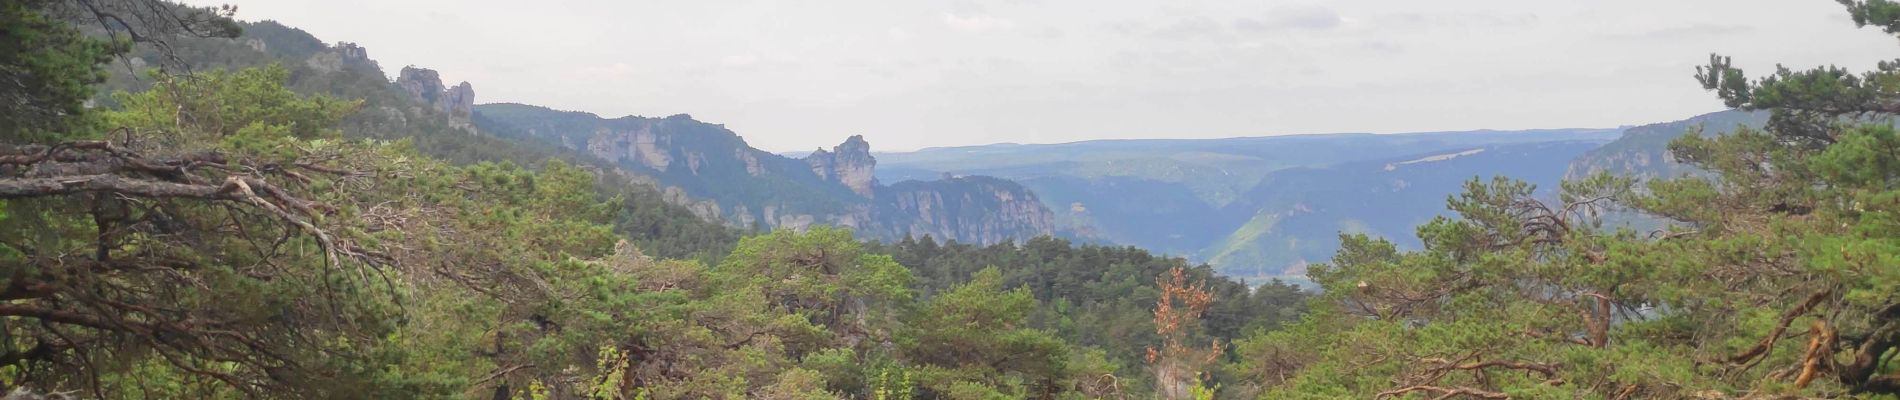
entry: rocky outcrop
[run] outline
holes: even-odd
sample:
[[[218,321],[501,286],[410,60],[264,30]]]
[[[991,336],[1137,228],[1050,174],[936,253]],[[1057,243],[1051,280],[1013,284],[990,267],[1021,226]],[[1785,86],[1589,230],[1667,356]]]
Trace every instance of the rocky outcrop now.
[[[716,200],[695,200],[683,190],[677,187],[666,187],[663,192],[664,198],[670,203],[683,206],[701,219],[717,221],[721,218],[720,205]]]
[[[801,230],[820,225],[849,227],[865,239],[894,240],[909,234],[983,245],[1055,234],[1055,216],[1029,190],[1011,181],[985,177],[967,177],[925,182],[910,181],[890,186],[881,185],[874,177],[876,160],[863,136],[853,136],[833,148],[819,150],[800,160],[751,148],[737,134],[719,125],[697,121],[684,114],[657,119],[633,116],[608,119],[590,113],[559,111],[517,104],[485,104],[477,108],[481,123],[510,124],[485,130],[511,132],[584,152],[615,165],[625,174],[648,176],[661,188],[668,202],[683,206],[702,218],[721,220],[734,227]]]
[[[364,63],[371,62],[366,49],[352,42],[338,42],[334,47],[334,51],[340,54],[343,60],[350,63],[362,62]]]
[[[752,154],[748,149],[734,148],[734,156],[743,162],[746,168],[748,175],[755,177],[759,177],[764,175],[766,171],[757,157]]]
[[[972,176],[935,181],[908,181],[893,186],[880,188],[878,221],[886,221],[885,226],[874,226],[885,235],[900,236],[951,238],[966,242],[989,244],[1038,236],[1055,234],[1055,215],[1031,191],[1012,181],[992,177]]]
[[[475,98],[475,94],[470,83],[462,82],[455,86],[448,88],[444,93],[441,103],[436,104],[438,109],[447,112],[452,116],[460,118],[466,118],[471,116]]]
[[[820,147],[803,160],[810,166],[811,171],[822,179],[829,181],[833,180],[833,172],[835,157],[828,151]]]
[[[445,90],[437,71],[409,66],[401,69],[396,82],[397,86],[401,88],[413,97],[421,99],[432,104],[440,97]]]
[[[350,42],[339,42],[334,46],[328,47],[324,51],[320,51],[305,60],[305,64],[317,72],[326,74],[340,72],[348,68],[358,66],[366,66],[372,69],[381,69],[368,57],[366,49]],[[255,42],[250,46],[262,52],[267,46],[266,42],[256,39],[250,39]]]
[[[637,129],[627,130],[599,129],[587,139],[586,149],[589,153],[602,159],[618,163],[622,162],[637,163],[660,172],[667,172],[674,158],[668,138],[655,133],[650,126],[644,126]]]
[[[870,146],[861,135],[854,135],[828,152],[821,148],[805,158],[806,163],[811,166],[813,172],[823,179],[841,184],[858,194],[865,197],[874,196],[874,189],[877,185],[875,178],[875,159],[870,152]]]
[[[436,71],[412,66],[401,69],[396,85],[413,97],[456,119],[465,120],[472,114],[474,102],[474,92],[470,83],[463,82],[453,87],[445,87]]]

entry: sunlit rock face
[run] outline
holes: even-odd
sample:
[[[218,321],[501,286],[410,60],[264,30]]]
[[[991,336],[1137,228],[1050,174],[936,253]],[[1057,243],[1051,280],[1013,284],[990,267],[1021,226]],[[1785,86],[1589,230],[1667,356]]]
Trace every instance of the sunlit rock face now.
[[[430,69],[411,67],[405,67],[400,71],[396,84],[411,96],[421,100],[437,110],[459,119],[467,119],[473,111],[475,94],[470,83],[463,82],[453,87],[445,87],[436,71]]]
[[[830,151],[819,149],[805,159],[812,171],[823,179],[841,184],[858,194],[867,197],[873,196],[876,185],[875,172],[876,159],[871,155],[869,144],[859,135],[854,135]]]

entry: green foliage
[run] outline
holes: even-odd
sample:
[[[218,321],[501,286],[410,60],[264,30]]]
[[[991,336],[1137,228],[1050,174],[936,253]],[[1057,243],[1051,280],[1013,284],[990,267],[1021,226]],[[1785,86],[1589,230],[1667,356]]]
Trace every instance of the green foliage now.
[[[243,35],[235,40],[189,36],[173,37],[164,47],[142,42],[124,57],[129,65],[162,65],[174,61],[201,74],[227,74],[230,69],[265,68],[264,74],[282,74],[279,80],[290,91],[325,99],[337,106],[355,104],[355,112],[347,113],[340,122],[328,125],[297,124],[304,129],[325,129],[340,133],[343,138],[403,141],[422,155],[459,164],[506,161],[533,169],[555,159],[589,170],[612,169],[612,165],[583,154],[566,151],[535,142],[500,138],[493,132],[471,133],[465,125],[485,125],[479,114],[466,123],[454,121],[442,113],[415,100],[387,80],[385,72],[372,59],[360,58],[365,49],[348,44],[329,46],[309,33],[271,21],[241,23]],[[714,264],[737,242],[738,231],[705,221],[684,208],[667,202],[657,188],[607,175],[597,178],[598,190],[621,198],[622,209],[614,219],[615,230],[652,255],[667,258],[691,258]],[[111,68],[112,77],[100,90],[142,91],[169,80],[189,79],[146,75],[128,68]],[[130,110],[159,108],[127,106],[111,95],[94,99],[97,103]],[[244,112],[243,102],[233,99],[233,106],[219,109]],[[186,101],[213,101],[214,96]]]
[[[30,93],[48,95],[59,112],[10,115],[35,137],[6,138],[10,146],[30,140],[66,140],[57,146],[0,148],[30,164],[51,160],[67,164],[8,170],[7,183],[44,177],[88,182],[103,174],[130,185],[9,196],[0,206],[0,270],[8,279],[0,297],[0,383],[43,392],[80,392],[100,398],[841,398],[1071,398],[1140,392],[1116,383],[1141,348],[1146,314],[1156,272],[1182,263],[1131,249],[1082,247],[1052,240],[983,249],[951,243],[943,255],[857,242],[846,230],[779,231],[741,240],[733,230],[699,220],[645,185],[601,174],[603,163],[588,157],[466,132],[466,127],[402,96],[372,62],[275,23],[248,24],[243,40],[165,35],[167,42],[142,41],[128,56],[146,62],[175,58],[198,73],[115,77],[102,87],[120,89],[93,109],[77,108],[111,46],[83,41],[41,13],[49,3],[8,3],[5,28],[33,40],[12,43],[28,63],[69,73]],[[1261,297],[1234,282],[1219,281],[1224,310],[1210,314],[1211,333],[1268,327],[1296,312],[1297,290],[1277,283]],[[896,249],[929,264],[927,283],[884,251]],[[971,276],[964,256],[1021,262]],[[1096,343],[1079,352],[1067,337],[1091,338]],[[1068,265],[1081,275],[1054,279]],[[109,136],[91,122],[122,129]]]
[[[905,369],[896,369],[895,375],[889,369],[879,371],[876,375],[876,383],[872,387],[870,399],[875,400],[901,400],[913,398],[916,389],[912,380],[912,373]]]
[[[888,340],[891,331],[878,329],[896,317],[895,310],[910,299],[911,272],[887,256],[866,253],[847,230],[819,227],[805,233],[783,230],[744,239],[717,269],[726,286],[753,288],[770,301],[775,309],[803,317],[810,324],[824,331],[789,344],[794,354],[835,346],[854,347],[869,340]]]
[[[25,194],[4,204],[8,216],[0,240],[9,250],[0,267],[9,278],[5,330],[9,382],[43,388],[85,388],[98,397],[251,397],[268,390],[291,396],[404,396],[429,384],[386,375],[375,366],[400,361],[407,355],[382,346],[402,311],[380,258],[360,256],[365,237],[323,219],[352,220],[361,216],[353,201],[373,197],[377,184],[323,171],[387,171],[383,158],[401,151],[388,145],[326,140],[348,106],[331,100],[292,94],[281,87],[282,73],[247,71],[165,80],[163,89],[119,96],[129,104],[162,107],[164,117],[149,109],[108,111],[96,116],[119,127],[112,144],[61,144],[70,150],[47,150],[65,164],[42,164],[26,176],[8,175],[8,181],[48,175],[113,176],[118,194],[56,191]],[[245,99],[239,112],[217,99]],[[336,205],[320,215],[312,204]]]
[[[956,287],[930,300],[911,319],[909,326],[913,333],[901,339],[899,345],[908,360],[925,365],[921,380],[932,392],[953,393],[974,383],[1016,398],[1029,397],[1034,393],[1053,392],[1068,384],[1055,378],[1066,377],[1067,345],[1050,331],[1028,328],[1028,317],[1037,303],[1026,288],[1005,291],[1002,286],[1002,273],[992,266],[979,272],[967,283]]]
[[[260,396],[368,398],[455,397],[480,392],[565,396],[577,392],[578,376],[615,365],[595,358],[643,352],[647,336],[722,350],[732,341],[699,321],[765,325],[773,320],[757,295],[690,297],[640,283],[707,281],[692,262],[648,261],[629,245],[613,255],[616,220],[681,253],[704,254],[730,246],[733,234],[654,201],[634,207],[599,195],[601,179],[556,160],[535,171],[506,162],[457,167],[416,154],[410,142],[359,142],[363,102],[297,94],[315,84],[301,59],[287,67],[227,71],[210,69],[191,75],[151,74],[140,92],[113,95],[110,112],[76,116],[122,127],[107,154],[180,166],[180,172],[129,175],[191,185],[243,178],[268,199],[223,206],[212,202],[84,195],[6,201],[5,269],[9,278],[5,382],[50,392],[84,390],[94,396],[219,398]],[[629,390],[631,394],[742,393],[750,389],[729,379],[733,372],[787,365],[770,359],[774,342],[762,340],[722,358],[703,357],[702,373],[677,385]],[[390,101],[391,89],[378,71],[358,69],[315,77],[364,77],[365,86],[332,86],[320,92]],[[791,371],[783,379],[759,380],[785,393],[809,392],[811,374]],[[224,49],[220,41],[180,38],[173,50]],[[696,242],[666,241],[653,235],[697,231]],[[237,58],[228,65],[261,65],[270,57]],[[73,275],[90,265],[114,265],[114,271]],[[68,139],[104,136],[80,131]],[[636,219],[667,218],[659,224]]]
[[[1836,0],[1846,6],[1854,22],[1858,25],[1863,27],[1871,25],[1881,27],[1884,32],[1891,34],[1900,34],[1900,5],[1887,0],[1870,0],[1866,1],[1844,0]]]
[[[0,133],[0,141],[12,143],[43,142],[70,136],[93,136],[100,126],[85,112],[84,103],[91,95],[91,85],[105,80],[105,63],[115,55],[126,50],[125,43],[88,37],[77,28],[51,15],[49,11],[58,2],[53,0],[23,0],[0,3],[0,36],[7,39],[0,42],[0,80],[8,83],[0,86]]]
[[[941,243],[930,237],[902,240],[873,251],[891,253],[899,263],[913,268],[919,293],[927,297],[944,296],[954,290],[969,290],[958,285],[975,281],[991,267],[999,274],[1001,288],[1012,298],[1022,291],[1035,302],[1024,327],[1050,332],[1073,348],[1069,363],[1070,384],[1091,396],[1135,395],[1149,392],[1152,380],[1143,358],[1145,349],[1161,342],[1154,329],[1152,312],[1158,298],[1155,279],[1176,267],[1186,268],[1190,279],[1207,282],[1207,289],[1213,296],[1213,304],[1203,317],[1204,328],[1189,339],[1196,343],[1229,343],[1254,331],[1274,328],[1299,318],[1306,295],[1293,285],[1272,281],[1254,288],[1217,275],[1207,266],[1190,266],[1182,259],[1157,256],[1137,248],[1074,244],[1062,239],[1038,238],[1023,243],[977,246],[953,242]]]
[[[325,96],[302,96],[282,86],[289,73],[278,65],[266,68],[237,71],[214,71],[199,75],[153,75],[161,89],[134,94],[121,92],[114,95],[119,110],[106,113],[106,121],[110,126],[166,130],[169,134],[164,140],[174,141],[181,150],[188,143],[215,144],[215,148],[274,162],[286,162],[303,155],[303,143],[316,140],[341,138],[341,133],[333,127],[358,108],[359,103],[339,100]],[[168,128],[180,120],[204,129],[180,130]],[[180,109],[199,111],[180,117]]]
[[[673,259],[691,259],[715,265],[739,242],[739,230],[704,220],[678,206],[666,201],[660,192],[651,187],[622,187],[615,192],[621,200],[621,208],[614,218],[615,231],[632,241],[639,248],[657,257]],[[602,185],[612,192],[615,185]]]
[[[1900,261],[1893,211],[1900,196],[1900,145],[1892,128],[1895,70],[1888,62],[1863,75],[1832,67],[1800,71],[1785,69],[1755,81],[1717,56],[1699,78],[1733,107],[1771,112],[1763,129],[1744,127],[1723,136],[1682,135],[1668,146],[1672,157],[1711,174],[1647,181],[1597,175],[1566,183],[1555,204],[1539,200],[1529,185],[1511,180],[1473,181],[1448,206],[1458,217],[1439,219],[1418,228],[1422,251],[1402,252],[1386,241],[1348,235],[1332,264],[1311,268],[1311,275],[1326,291],[1313,302],[1314,313],[1285,331],[1258,334],[1239,345],[1243,360],[1229,368],[1258,384],[1240,390],[1264,398],[1437,398],[1462,396],[1504,398],[1738,398],[1803,397],[1886,398],[1900,393],[1900,378],[1886,359],[1900,341],[1895,261]],[[1653,233],[1603,228],[1603,212],[1624,207],[1669,221]],[[1859,23],[1891,26],[1892,3],[1844,1]]]

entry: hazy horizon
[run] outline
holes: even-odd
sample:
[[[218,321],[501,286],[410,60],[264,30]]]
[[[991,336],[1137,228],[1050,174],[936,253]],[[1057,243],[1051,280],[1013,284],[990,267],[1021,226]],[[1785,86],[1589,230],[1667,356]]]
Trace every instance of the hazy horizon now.
[[[1782,63],[1860,65],[1895,57],[1891,36],[1854,29],[1841,8],[1828,2],[1729,1],[1542,3],[1479,0],[1365,3],[1188,1],[1153,6],[1143,2],[1094,2],[1086,15],[1057,0],[950,1],[921,3],[849,2],[819,6],[753,2],[563,3],[528,6],[439,0],[409,2],[281,0],[193,1],[198,4],[236,4],[240,20],[277,20],[331,42],[358,42],[392,74],[407,64],[438,70],[447,82],[471,81],[480,103],[526,103],[611,117],[686,114],[731,128],[758,148],[787,153],[832,145],[861,133],[879,152],[1000,143],[1044,144],[1109,139],[1224,138],[1344,132],[1382,133],[1620,126],[1668,121],[1721,109],[1690,77],[1711,51],[1734,56],[1737,64],[1760,74]]]

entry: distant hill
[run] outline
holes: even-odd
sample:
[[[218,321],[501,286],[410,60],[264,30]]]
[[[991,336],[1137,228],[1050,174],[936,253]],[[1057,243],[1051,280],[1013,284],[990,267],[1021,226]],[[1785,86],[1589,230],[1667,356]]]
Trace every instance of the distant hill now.
[[[878,154],[886,169],[878,177],[887,181],[932,178],[943,173],[992,175],[1014,179],[1053,176],[1093,178],[1115,176],[1184,184],[1204,201],[1218,208],[1235,199],[1270,171],[1294,167],[1328,165],[1353,161],[1375,159],[1477,145],[1572,140],[1612,140],[1620,133],[1615,129],[1550,129],[1515,131],[1495,131],[1491,130],[1394,134],[1351,133],[1206,139],[1159,139],[1103,140],[1056,144],[1007,144],[930,148],[912,152]]]
[[[501,136],[543,142],[605,160],[621,170],[643,177],[664,188],[668,196],[708,219],[722,220],[744,227],[802,229],[815,224],[851,227],[865,238],[888,240],[929,235],[937,239],[986,244],[1057,234],[1054,216],[1032,192],[1009,180],[976,177],[911,181],[887,186],[876,179],[877,160],[861,136],[853,136],[829,150],[818,150],[803,158],[792,158],[750,147],[739,135],[720,125],[698,121],[685,114],[653,119],[635,116],[604,118],[590,113],[563,111],[522,104],[486,104],[473,107],[478,128]]]
[[[1647,179],[1675,177],[1693,173],[1692,168],[1676,162],[1667,150],[1668,143],[1698,128],[1705,134],[1717,135],[1732,132],[1739,126],[1758,128],[1765,124],[1769,116],[1768,112],[1749,112],[1734,110],[1726,110],[1697,116],[1683,120],[1643,125],[1626,129],[1621,137],[1599,148],[1589,151],[1573,160],[1566,175],[1567,178],[1579,178],[1606,171],[1616,174]]]
[[[394,82],[366,48],[349,43],[328,44],[305,31],[272,21],[240,22],[243,34],[235,39],[178,37],[171,42],[173,58],[142,44],[116,62],[96,101],[102,107],[112,104],[111,92],[143,90],[154,85],[144,70],[164,63],[174,68],[183,67],[197,72],[274,66],[288,71],[287,86],[298,92],[362,101],[362,107],[339,124],[345,136],[350,138],[407,141],[425,155],[457,163],[506,162],[533,167],[555,160],[598,171],[608,172],[613,166],[588,155],[535,141],[512,139],[479,130],[480,117],[471,115],[475,92],[468,82],[445,86],[435,71],[416,67],[403,67]],[[667,201],[658,189],[635,180],[617,179],[615,174],[603,174],[602,190],[622,197],[625,216],[637,216],[639,221],[622,221],[616,228],[652,255],[674,258],[699,258],[723,255],[739,233],[735,230],[700,218],[684,207]]]
[[[1337,249],[1338,233],[1362,233],[1391,240],[1403,247],[1420,247],[1414,228],[1446,213],[1445,200],[1462,192],[1467,181],[1505,176],[1535,184],[1545,195],[1556,188],[1567,167],[1566,161],[1600,145],[1601,141],[1564,141],[1498,144],[1321,167],[1305,167],[1272,172],[1246,194],[1223,210],[1224,217],[1245,223],[1202,250],[1196,257],[1208,261],[1229,275],[1252,278],[1304,276],[1304,266],[1309,263],[1329,262]]]
[[[272,21],[242,22],[243,35],[234,39],[180,38],[174,44],[176,57],[193,70],[233,69],[276,65],[290,72],[288,86],[300,92],[363,100],[363,108],[343,121],[344,132],[351,137],[410,141],[425,154],[460,163],[509,161],[532,167],[556,158],[597,171],[618,191],[634,190],[627,201],[663,203],[643,205],[666,221],[687,218],[741,228],[801,228],[818,223],[854,227],[864,238],[894,240],[907,235],[931,235],[940,239],[985,244],[1057,234],[1052,215],[1030,191],[1004,179],[967,179],[889,186],[875,183],[869,145],[857,137],[821,155],[796,160],[750,148],[739,136],[721,126],[697,121],[686,115],[658,118],[629,117],[608,119],[585,113],[556,111],[536,106],[505,104],[476,106],[476,86],[468,82],[446,84],[434,70],[411,66],[401,68],[393,81],[366,48],[350,43],[329,44],[304,31]],[[109,106],[111,90],[142,90],[152,85],[139,71],[167,60],[156,50],[142,47],[129,54],[102,88],[98,101]],[[679,226],[645,222],[643,226]]]
[[[1411,227],[1443,212],[1443,199],[1471,177],[1504,174],[1552,188],[1558,177],[1608,171],[1652,177],[1692,173],[1666,157],[1666,143],[1698,124],[1711,134],[1763,123],[1766,114],[1725,111],[1680,121],[1621,129],[1585,129],[1305,135],[1216,139],[1105,140],[1060,144],[1002,144],[874,154],[861,136],[810,154],[776,154],[752,148],[734,131],[687,116],[611,118],[520,104],[476,104],[474,84],[447,84],[428,68],[402,67],[393,82],[365,48],[348,43],[326,43],[298,29],[266,21],[245,24],[245,36],[235,39],[192,39],[179,42],[177,53],[196,70],[280,65],[290,71],[292,88],[365,101],[364,109],[344,122],[346,133],[354,137],[410,140],[426,154],[460,162],[511,161],[532,166],[554,158],[595,169],[629,187],[652,189],[635,200],[654,202],[665,218],[690,217],[742,228],[800,228],[820,223],[853,227],[865,238],[886,240],[923,235],[972,243],[994,243],[1048,234],[1135,246],[1211,262],[1228,274],[1247,277],[1296,275],[1305,263],[1326,260],[1339,231],[1374,233],[1411,246]],[[104,88],[134,90],[151,85],[123,67]],[[135,68],[160,63],[160,55],[143,48],[126,57],[125,65]]]
[[[1768,123],[1771,113],[1766,111],[1725,110],[1701,115],[1682,120],[1651,124],[1628,128],[1623,136],[1612,142],[1579,156],[1570,163],[1565,179],[1578,179],[1602,172],[1646,180],[1676,178],[1688,176],[1712,177],[1712,174],[1678,162],[1668,150],[1669,143],[1693,132],[1705,135],[1723,135],[1732,133],[1741,128],[1761,129]],[[1602,217],[1608,225],[1628,228],[1641,232],[1649,232],[1667,227],[1670,222],[1653,216],[1627,212],[1612,212]],[[1900,121],[1885,121],[1899,126]]]
[[[180,37],[172,42],[173,55],[186,67],[198,71],[278,66],[290,72],[289,87],[301,93],[318,94],[363,101],[363,107],[344,121],[343,132],[353,137],[412,141],[418,149],[432,156],[456,162],[496,161],[511,160],[532,166],[550,158],[577,161],[571,154],[534,142],[511,141],[487,135],[475,135],[467,111],[475,92],[467,82],[451,87],[443,85],[435,71],[413,67],[402,67],[399,80],[392,82],[368,49],[346,42],[328,44],[305,31],[273,21],[240,22],[244,34],[236,39]],[[110,69],[113,73],[101,88],[99,102],[110,105],[109,93],[116,90],[135,91],[148,88],[153,84],[143,70],[167,62],[169,57],[148,46],[138,46]]]
[[[933,179],[947,175],[990,175],[1014,180],[1033,190],[1055,214],[1059,226],[1090,237],[1208,261],[1227,272],[1242,275],[1277,275],[1321,254],[1330,256],[1329,243],[1334,242],[1340,227],[1305,229],[1306,217],[1284,226],[1269,214],[1289,211],[1273,207],[1298,205],[1285,199],[1334,191],[1376,193],[1389,175],[1405,176],[1412,187],[1398,194],[1435,193],[1436,198],[1407,197],[1423,204],[1395,214],[1366,208],[1376,214],[1347,225],[1402,227],[1393,236],[1410,237],[1409,224],[1441,213],[1445,193],[1455,193],[1471,176],[1523,169],[1563,173],[1569,159],[1581,152],[1619,137],[1618,129],[1552,129],[1546,130],[1303,135],[1215,139],[1113,140],[1055,144],[1008,144],[923,149],[912,153],[880,153],[879,180]],[[1416,163],[1390,174],[1360,174],[1352,167],[1378,172],[1391,163],[1486,148],[1491,154],[1443,163]],[[1300,251],[1281,251],[1262,240],[1300,241]],[[1460,179],[1425,179],[1420,170],[1449,170]],[[1562,146],[1509,147],[1558,143]],[[1521,159],[1501,154],[1529,154]],[[1326,209],[1351,210],[1342,205]],[[1291,184],[1308,179],[1311,184]]]

